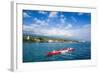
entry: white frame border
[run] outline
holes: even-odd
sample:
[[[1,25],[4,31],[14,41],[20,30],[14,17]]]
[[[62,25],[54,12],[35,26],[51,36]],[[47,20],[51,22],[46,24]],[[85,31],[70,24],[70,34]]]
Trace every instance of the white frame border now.
[[[41,69],[39,70],[46,69],[52,68],[50,69],[59,68],[74,67],[88,66],[92,66],[96,65],[97,61],[96,63],[97,59],[96,61],[97,57],[96,59],[96,49],[94,51],[94,49],[90,52],[94,52],[92,55],[93,60],[92,58],[92,60],[88,60],[87,62],[87,60],[83,60],[83,62],[79,60],[77,61],[63,61],[63,63],[61,62],[47,62],[43,63],[39,62],[40,63],[35,63],[34,65],[30,63],[26,63],[28,64],[26,65],[21,62],[21,57],[22,59],[21,53],[22,51],[17,49],[21,48],[21,45],[22,45],[21,42],[19,42],[20,37],[22,37],[22,35],[20,35],[20,31],[22,30],[22,25],[19,25],[20,21],[21,23],[22,21],[21,17],[18,17],[21,15],[17,15],[18,7],[17,5],[22,5],[20,4],[24,5],[28,5],[26,4],[34,6],[40,6],[40,7],[39,11],[41,8],[41,6],[44,6],[46,7],[51,6],[50,9],[52,6],[52,8],[56,7],[57,8],[58,6],[58,10],[59,12],[59,7],[64,8],[66,7],[70,9],[69,7],[73,8],[71,9],[75,8],[79,10],[79,8],[82,8],[87,10],[88,9],[93,12],[92,15],[94,18],[91,19],[92,23],[91,21],[92,25],[91,23],[92,26],[91,27],[92,31],[91,36],[92,43],[90,44],[92,44],[92,48],[97,48],[99,47],[96,47],[96,42],[93,38],[97,37],[96,36],[96,35],[92,34],[96,32],[96,30],[92,30],[97,28],[96,17],[96,8],[94,7],[82,7],[72,6],[60,5],[62,6],[58,5],[48,5],[44,4],[44,5],[43,4],[39,4],[29,3],[29,2],[27,3],[23,2],[25,3],[21,2],[23,3],[17,2],[12,2],[11,5],[12,3],[11,7],[12,5],[12,11],[11,9],[12,13],[12,19],[11,17],[12,21],[11,20],[12,27],[12,32],[13,30],[12,35],[12,44],[11,55],[12,53],[11,57],[12,55],[11,60],[11,70],[14,71],[18,71],[23,70],[21,71],[26,70],[30,70],[35,69],[33,70],[37,69],[35,70]],[[47,66],[49,67],[43,67],[44,64]],[[67,62],[67,63],[65,66],[64,64]],[[60,65],[58,68],[58,64]],[[17,57],[21,56],[20,58]],[[27,9],[27,7],[24,8]],[[35,9],[38,10],[38,9],[39,8]],[[66,10],[65,8],[64,12]],[[73,63],[74,65],[71,64]],[[19,44],[20,46],[18,46]],[[38,67],[39,65],[39,69]],[[20,20],[17,20],[18,19]],[[19,35],[21,36],[18,36]]]

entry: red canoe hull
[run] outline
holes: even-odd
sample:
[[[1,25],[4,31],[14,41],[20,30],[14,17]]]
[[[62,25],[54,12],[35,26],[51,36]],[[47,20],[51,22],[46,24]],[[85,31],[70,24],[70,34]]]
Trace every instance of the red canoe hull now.
[[[60,54],[62,52],[57,51],[55,52],[48,52],[47,56],[50,56]]]
[[[75,50],[72,48],[65,48],[63,49],[50,52],[47,53],[47,56],[51,56],[55,55],[60,54],[63,52],[71,52]]]

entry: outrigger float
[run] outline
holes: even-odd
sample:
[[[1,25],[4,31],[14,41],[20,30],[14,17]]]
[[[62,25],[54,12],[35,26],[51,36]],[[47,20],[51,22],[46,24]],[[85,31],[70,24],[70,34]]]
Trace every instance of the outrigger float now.
[[[65,49],[58,50],[54,50],[51,52],[49,52],[48,51],[47,56],[51,56],[59,54],[68,53],[74,51],[74,48],[63,48]]]

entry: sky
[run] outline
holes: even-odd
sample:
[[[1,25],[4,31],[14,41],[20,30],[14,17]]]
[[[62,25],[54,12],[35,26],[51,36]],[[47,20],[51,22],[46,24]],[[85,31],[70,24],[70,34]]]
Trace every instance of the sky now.
[[[23,10],[23,32],[24,34],[39,35],[53,37],[60,38],[71,39],[85,41],[90,41],[91,39],[90,40],[91,36],[91,13],[77,12],[70,12],[54,11],[49,11],[33,10]]]

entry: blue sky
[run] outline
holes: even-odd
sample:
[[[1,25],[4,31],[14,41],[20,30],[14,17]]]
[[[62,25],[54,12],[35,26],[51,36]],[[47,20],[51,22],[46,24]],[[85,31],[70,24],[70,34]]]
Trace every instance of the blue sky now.
[[[23,10],[23,32],[26,33],[32,34],[35,35],[40,35],[47,36],[56,37],[70,39],[80,40],[85,41],[83,40],[87,41],[90,41],[91,31],[91,15],[90,13],[76,12],[69,12],[53,11],[42,11],[38,10],[40,11],[34,10]]]

